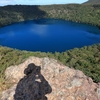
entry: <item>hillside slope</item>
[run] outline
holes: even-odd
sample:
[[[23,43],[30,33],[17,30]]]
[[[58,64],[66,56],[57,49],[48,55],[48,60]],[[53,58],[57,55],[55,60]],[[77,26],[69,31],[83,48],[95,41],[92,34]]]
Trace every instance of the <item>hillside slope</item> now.
[[[87,5],[71,4],[66,4],[64,5],[56,5],[40,6],[28,6],[22,5],[24,6],[20,5],[10,6],[0,7],[0,26],[3,26],[17,22],[23,21],[26,20],[32,20],[42,18],[50,18],[59,19],[68,20],[72,21],[77,22],[85,23],[99,26],[100,28],[100,5]]]
[[[63,63],[64,65],[75,68],[76,69],[83,71],[85,74],[86,75],[90,77],[96,82],[100,82],[100,44],[96,44],[98,45],[86,46],[84,47],[79,49],[77,48],[63,52],[62,53],[56,52],[53,54],[49,52],[48,53],[38,52],[34,52],[24,51],[16,50],[5,47],[0,46],[0,83],[3,83],[4,83],[5,80],[3,79],[5,78],[4,73],[6,68],[12,65],[17,65],[23,62],[27,58],[31,56],[42,57],[47,57],[57,59],[58,61]],[[2,87],[3,85],[1,84],[0,86],[1,90],[0,88],[1,91],[4,87]]]
[[[88,0],[88,1],[83,4],[100,4],[100,0]]]

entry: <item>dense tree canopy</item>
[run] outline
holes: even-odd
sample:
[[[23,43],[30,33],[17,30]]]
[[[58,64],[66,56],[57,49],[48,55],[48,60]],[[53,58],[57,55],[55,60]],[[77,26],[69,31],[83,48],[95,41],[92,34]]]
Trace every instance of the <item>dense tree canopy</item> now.
[[[100,26],[100,5],[87,5],[71,4],[67,4],[65,5],[56,5],[40,6],[26,6],[22,5],[8,6],[0,7],[0,26],[2,26],[16,22],[27,20],[31,20],[41,18],[51,18],[60,19],[69,20],[77,22],[88,23],[94,25]]]

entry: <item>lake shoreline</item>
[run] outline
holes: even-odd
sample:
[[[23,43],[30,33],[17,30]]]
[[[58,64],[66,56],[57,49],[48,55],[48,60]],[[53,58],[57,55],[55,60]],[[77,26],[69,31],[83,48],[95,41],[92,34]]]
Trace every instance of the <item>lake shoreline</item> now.
[[[72,22],[74,21],[68,21],[60,19],[40,19],[36,20],[36,19],[34,20],[29,20],[16,23],[8,25],[8,26],[1,28],[0,33],[1,33],[0,37],[2,40],[1,45],[7,46],[12,48],[16,48],[22,50],[34,51],[49,52],[55,52],[55,51],[59,52],[63,52],[63,51],[72,49],[76,47],[80,48],[81,47],[91,45],[96,43],[100,43],[99,41],[100,39],[99,33],[100,35],[100,30],[95,26],[82,23]],[[21,34],[22,33],[24,34]],[[97,34],[99,35],[96,35]],[[19,44],[21,45],[18,45]],[[25,44],[27,45],[24,45]],[[30,45],[32,46],[29,46]]]
[[[3,24],[5,25],[0,25],[0,28],[11,25],[22,22],[31,21],[43,19],[48,19],[61,20],[73,22],[77,23],[90,25],[98,27],[100,30],[100,26],[98,25],[94,25],[90,23],[87,23],[83,22],[85,23],[82,22],[69,20],[65,19],[55,18],[51,18],[47,17],[49,18],[40,18],[27,20],[19,21],[14,22],[10,23],[5,24],[7,25]]]

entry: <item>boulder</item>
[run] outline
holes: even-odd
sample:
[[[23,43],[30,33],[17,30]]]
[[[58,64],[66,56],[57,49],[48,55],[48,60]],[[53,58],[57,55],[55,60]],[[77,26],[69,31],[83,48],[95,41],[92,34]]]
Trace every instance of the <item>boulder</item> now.
[[[92,79],[91,78],[86,76],[83,72],[78,70],[72,69],[62,64],[56,60],[48,58],[43,58],[31,57],[28,59],[23,63],[17,66],[12,66],[6,69],[5,76],[6,74],[6,79],[7,79],[9,83],[13,83],[17,84],[13,86],[9,89],[3,92],[1,100],[100,100],[100,83],[94,83]],[[33,95],[34,96],[33,98],[35,99],[15,99],[16,95],[17,97],[18,95],[17,91],[23,90],[24,91],[26,95],[23,96],[29,96]],[[39,78],[36,79],[36,75],[38,77],[42,77],[44,82],[47,82],[43,84],[45,85],[37,85],[39,84],[35,85],[41,88],[36,88],[34,87],[34,83],[37,79],[39,83],[42,80]],[[29,68],[28,70],[28,66],[31,64],[32,64],[36,66],[37,69],[38,67],[42,70],[37,74],[39,75],[35,74],[38,72],[34,71],[34,68]],[[38,91],[38,92],[35,93],[39,94],[39,92],[42,95],[34,95],[35,91]],[[30,84],[32,88],[28,88]],[[47,89],[48,92],[45,92],[45,89]],[[32,80],[34,81],[32,86]],[[30,91],[29,93],[28,95],[28,91]],[[43,91],[41,93],[39,91]],[[27,82],[25,81],[26,79],[27,81]],[[22,92],[21,96],[23,94]],[[22,85],[22,90],[21,88]],[[39,98],[37,99],[34,98]],[[24,86],[24,90],[23,88]],[[19,84],[20,83],[22,84]],[[37,97],[38,96],[40,97]]]

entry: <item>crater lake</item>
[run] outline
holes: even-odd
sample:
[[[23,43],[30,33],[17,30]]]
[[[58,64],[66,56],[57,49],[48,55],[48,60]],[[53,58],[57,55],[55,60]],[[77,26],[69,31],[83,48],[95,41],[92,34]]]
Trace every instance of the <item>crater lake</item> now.
[[[0,28],[0,45],[5,46],[22,50],[34,51],[49,52],[53,52],[57,51],[58,52],[62,52],[67,50],[72,49],[77,47],[78,48],[85,46],[91,45],[93,44],[100,43],[100,30],[98,27],[86,24],[78,23],[69,21],[53,19],[39,19],[37,20],[32,20],[28,21],[20,22],[10,25]]]

